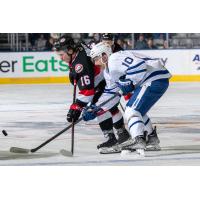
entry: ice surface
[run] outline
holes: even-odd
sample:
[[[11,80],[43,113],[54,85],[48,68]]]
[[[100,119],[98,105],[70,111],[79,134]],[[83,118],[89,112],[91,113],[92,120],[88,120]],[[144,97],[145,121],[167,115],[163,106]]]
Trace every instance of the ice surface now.
[[[120,157],[120,154],[100,155],[95,147],[104,140],[103,136],[95,120],[86,124],[82,122],[75,127],[75,153],[74,157],[64,157],[58,152],[62,149],[70,150],[70,132],[69,130],[37,152],[32,154],[15,154],[9,152],[9,148],[13,146],[28,148],[34,148],[67,126],[68,124],[65,120],[67,110],[72,100],[72,87],[64,84],[40,85],[0,85],[0,130],[5,129],[8,133],[7,137],[0,133],[0,165],[18,165],[22,166],[27,165],[84,165],[143,165],[200,165],[200,83],[171,83],[167,92],[153,108],[149,114],[153,122],[157,127],[161,143],[162,151],[154,152],[146,152],[146,158],[138,158],[133,155],[126,158]]]

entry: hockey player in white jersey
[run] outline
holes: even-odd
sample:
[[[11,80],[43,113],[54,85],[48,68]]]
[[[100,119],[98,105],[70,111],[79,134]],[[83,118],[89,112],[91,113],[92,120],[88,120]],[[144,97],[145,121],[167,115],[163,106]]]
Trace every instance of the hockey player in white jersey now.
[[[154,148],[159,149],[159,140],[156,131],[153,127],[147,113],[166,91],[169,85],[169,78],[172,76],[164,66],[160,59],[151,58],[147,56],[139,54],[132,50],[122,51],[112,54],[111,48],[107,45],[102,43],[93,46],[90,54],[95,64],[104,68],[104,74],[107,85],[104,93],[96,104],[97,105],[111,97],[111,96],[120,90],[122,91],[123,95],[129,95],[130,97],[126,105],[125,116],[128,122],[128,126],[132,139],[130,143],[123,146],[121,150],[132,151],[139,149],[146,149],[147,146]],[[83,119],[87,121],[93,119],[98,116],[98,112],[107,111],[119,99],[117,98],[113,100],[110,103],[103,106],[101,110],[95,113],[91,112],[91,109],[88,109],[83,112]]]

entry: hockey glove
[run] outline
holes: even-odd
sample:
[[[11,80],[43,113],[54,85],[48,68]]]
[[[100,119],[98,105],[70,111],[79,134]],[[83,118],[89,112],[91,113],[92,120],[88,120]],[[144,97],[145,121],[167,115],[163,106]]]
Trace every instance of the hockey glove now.
[[[119,87],[123,94],[124,95],[126,95],[134,90],[135,88],[131,80],[129,79],[121,78],[120,77],[118,82],[116,82],[116,83],[118,87]]]
[[[89,121],[94,119],[100,114],[98,113],[101,109],[102,108],[97,108],[97,106],[95,105],[91,105],[90,107],[86,107],[83,111],[82,117],[84,121]]]
[[[72,122],[74,120],[75,123],[79,118],[82,111],[82,106],[81,108],[78,104],[74,103],[76,104],[72,104],[70,107],[70,111],[69,109],[67,116],[67,120],[68,122]]]

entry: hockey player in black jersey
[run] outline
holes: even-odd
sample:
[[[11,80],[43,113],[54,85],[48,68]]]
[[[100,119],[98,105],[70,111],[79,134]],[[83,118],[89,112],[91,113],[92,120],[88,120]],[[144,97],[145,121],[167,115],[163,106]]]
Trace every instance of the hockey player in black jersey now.
[[[103,93],[106,83],[104,79],[103,72],[100,67],[96,66],[92,63],[91,58],[87,54],[88,50],[85,45],[80,43],[76,44],[72,38],[68,36],[64,35],[59,38],[54,44],[54,49],[61,59],[62,60],[69,64],[70,71],[69,74],[70,81],[73,86],[76,81],[79,91],[74,104],[71,105],[67,115],[67,122],[77,121],[79,118],[83,109],[90,103],[95,104]],[[98,145],[97,148],[100,149],[100,153],[102,152],[101,150],[107,148],[108,148],[119,143],[119,144],[129,139],[129,134],[125,128],[124,123],[123,117],[117,106],[118,106],[119,102],[116,103],[110,110],[98,116],[99,125],[104,135],[107,139],[107,141],[103,143]],[[113,127],[117,130],[118,140],[116,138],[114,132]]]

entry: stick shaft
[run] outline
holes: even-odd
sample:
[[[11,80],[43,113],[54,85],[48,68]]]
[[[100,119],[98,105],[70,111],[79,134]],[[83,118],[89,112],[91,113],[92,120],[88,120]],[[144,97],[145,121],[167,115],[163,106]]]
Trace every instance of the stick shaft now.
[[[75,124],[73,119],[72,122],[72,126],[71,141],[71,152],[73,156],[74,153],[74,134]],[[74,84],[73,99],[73,105],[75,103],[76,99],[76,91],[77,81],[78,80],[74,79]]]
[[[36,152],[37,151],[44,146],[59,136],[63,133],[70,129],[71,127],[72,129],[72,124],[70,124],[70,125],[62,130],[52,137],[50,138],[46,141],[37,147],[33,149],[31,149],[31,152]],[[73,124],[75,124],[79,123],[82,119],[83,118],[79,118],[79,120],[78,120]]]
[[[52,137],[50,138],[46,141],[39,145],[39,146],[35,148],[30,150],[32,153],[37,151],[50,142],[59,136],[63,133],[70,129],[70,127],[71,129],[73,125],[71,124],[65,128]],[[117,93],[110,98],[98,106],[99,108],[103,106],[113,99],[117,96],[121,96],[121,94],[119,93]],[[81,120],[82,122],[82,117],[78,119],[74,124],[74,125],[78,124]]]
[[[124,113],[125,111],[125,110],[121,102],[119,102],[121,108]]]

